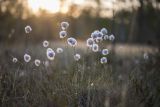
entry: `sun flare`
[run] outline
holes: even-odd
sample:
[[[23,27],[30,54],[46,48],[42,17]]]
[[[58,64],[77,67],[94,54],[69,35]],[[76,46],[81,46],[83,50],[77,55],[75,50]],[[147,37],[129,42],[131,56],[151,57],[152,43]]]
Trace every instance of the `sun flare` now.
[[[60,10],[60,1],[58,0],[28,0],[28,4],[30,9],[35,13],[39,12],[40,9],[45,10],[48,12],[53,13],[59,12]]]

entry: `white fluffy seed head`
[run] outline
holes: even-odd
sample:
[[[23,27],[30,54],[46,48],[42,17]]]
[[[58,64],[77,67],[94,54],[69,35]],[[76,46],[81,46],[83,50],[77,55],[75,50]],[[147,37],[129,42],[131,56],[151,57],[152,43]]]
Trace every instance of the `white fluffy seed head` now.
[[[102,52],[103,55],[108,55],[109,54],[109,50],[107,49],[103,49]]]
[[[48,47],[49,45],[49,43],[46,39],[44,42],[43,40],[43,45],[44,47]]]
[[[14,57],[13,60],[12,58],[13,63],[17,63],[18,59]]]
[[[91,34],[91,38],[95,39],[94,40],[98,37],[99,32],[100,31],[96,30]]]
[[[104,35],[104,40],[108,40],[109,38],[109,36],[108,35]]]
[[[101,32],[103,35],[107,35],[108,31],[106,28],[102,28],[101,31]]]
[[[25,33],[27,33],[27,34],[31,32],[32,30],[32,29],[28,24],[25,28]]]
[[[49,60],[54,60],[55,54],[54,50],[50,48],[47,48],[47,53],[46,51],[47,57]]]
[[[67,39],[68,44],[73,47],[75,47],[77,44],[77,42],[75,38],[71,37]]]
[[[103,64],[107,63],[107,58],[106,57],[102,57],[100,60],[101,64]]]
[[[28,63],[29,61],[30,63],[31,57],[29,54],[25,54],[24,57],[24,61]]]
[[[69,23],[67,22],[61,22],[61,26],[62,30],[66,30],[69,26]]]
[[[98,52],[99,51],[99,47],[98,44],[93,44],[92,49],[93,52]]]
[[[115,39],[115,36],[113,34],[109,36],[109,40],[112,41],[116,40]]]
[[[99,30],[95,30],[91,35],[92,38],[97,42],[101,42],[103,39],[103,32],[102,34]]]
[[[99,38],[103,38],[103,33],[102,32],[98,32],[98,36]]]
[[[87,46],[89,47],[93,47],[92,46],[95,42],[93,38],[88,38],[86,42],[87,42]]]
[[[61,48],[57,48],[56,52],[58,53],[62,53],[63,51],[63,49]]]
[[[59,35],[61,39],[62,38],[65,38],[67,36],[67,32],[65,31],[60,31]]]
[[[81,57],[80,54],[75,54],[74,57],[75,60],[78,61],[79,61]]]
[[[36,59],[35,61],[35,65],[38,66],[40,66],[41,62],[39,59]]]

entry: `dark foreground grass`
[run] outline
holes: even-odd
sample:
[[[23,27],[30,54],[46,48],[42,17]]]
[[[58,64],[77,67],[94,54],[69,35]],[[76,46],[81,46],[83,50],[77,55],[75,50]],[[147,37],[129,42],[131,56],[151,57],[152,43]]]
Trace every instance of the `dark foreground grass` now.
[[[39,51],[30,51],[32,56],[32,61],[26,64],[23,60],[23,50],[16,51],[8,49],[2,49],[1,55],[0,66],[0,106],[3,107],[160,107],[160,77],[160,57],[158,53],[153,53],[149,54],[149,59],[145,60],[142,54],[137,55],[133,56],[129,55],[117,55],[117,53],[112,52],[108,57],[108,63],[103,65],[101,64],[99,60],[102,56],[98,53],[93,53],[87,50],[76,49],[76,52],[81,53],[82,58],[77,62],[73,60],[74,50],[69,48],[65,49],[63,53],[57,55],[54,61],[48,61],[45,55],[45,49],[37,48],[32,49],[39,49]],[[33,60],[39,58],[43,63],[38,67],[35,66]],[[17,57],[19,61],[13,64],[11,55]],[[48,65],[44,64],[47,60]]]

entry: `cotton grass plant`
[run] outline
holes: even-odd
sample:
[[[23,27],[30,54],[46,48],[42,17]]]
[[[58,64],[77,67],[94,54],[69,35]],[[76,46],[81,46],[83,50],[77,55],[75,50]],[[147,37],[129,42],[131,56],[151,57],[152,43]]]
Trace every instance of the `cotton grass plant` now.
[[[38,107],[40,106],[44,107],[51,106],[58,106],[62,107],[65,106],[69,106],[90,107],[94,105],[100,107],[104,104],[103,100],[109,101],[102,97],[106,95],[108,99],[111,92],[114,96],[114,92],[111,90],[115,90],[122,89],[118,86],[123,80],[123,76],[117,76],[119,72],[114,72],[116,68],[112,67],[112,64],[117,65],[111,60],[112,55],[112,51],[104,46],[106,42],[112,42],[115,40],[115,36],[113,34],[109,34],[109,31],[105,28],[98,30],[93,31],[90,36],[86,39],[85,44],[85,50],[81,51],[78,49],[79,42],[77,39],[67,34],[70,34],[66,31],[69,27],[69,22],[62,22],[60,25],[60,30],[59,37],[61,41],[66,45],[54,47],[50,41],[44,40],[41,45],[37,52],[36,49],[30,50],[29,43],[28,41],[25,49],[26,50],[20,57],[14,56],[11,57],[11,68],[6,68],[6,71],[10,72],[1,72],[2,75],[1,80],[6,82],[1,82],[1,103],[2,107],[11,105],[20,107],[24,106],[28,107],[29,106],[33,107],[34,106]],[[30,26],[26,26],[25,29],[26,36],[32,38],[30,35],[32,29]],[[148,54],[143,56],[145,60],[149,60]],[[98,94],[101,90],[103,93]],[[99,102],[98,98],[101,100]]]
[[[86,47],[82,52],[78,46],[80,43],[77,38],[71,39],[71,40],[69,45],[67,39],[73,36],[68,35],[64,38],[59,39],[64,42],[64,46],[60,45],[56,46],[52,45],[51,41],[47,41],[46,43],[42,42],[38,45],[39,47],[34,47],[34,48],[27,46],[27,51],[23,51],[22,54],[14,54],[9,57],[9,63],[4,64],[4,67],[0,67],[0,105],[3,107],[7,107],[12,105],[16,107],[18,106],[23,107],[23,106],[30,107],[38,107],[40,106],[45,107],[49,106],[54,107],[56,106],[61,107],[67,106],[94,107],[105,107],[104,105],[116,106],[123,107],[130,107],[135,104],[139,104],[135,99],[145,100],[148,105],[150,101],[146,98],[153,99],[151,103],[157,103],[155,97],[159,98],[158,97],[158,90],[153,88],[158,86],[152,78],[155,74],[158,75],[158,67],[156,67],[154,63],[159,63],[156,59],[152,58],[152,55],[147,52],[143,52],[141,55],[141,60],[135,61],[136,58],[132,56],[128,56],[134,58],[124,59],[120,57],[113,56],[111,49],[106,47],[105,42],[112,42],[107,35],[106,39],[103,38],[108,34],[110,37],[109,31],[97,30],[92,32],[86,41],[84,47]],[[155,66],[150,69],[151,72],[146,72],[149,66]],[[140,97],[136,97],[136,91],[138,91]],[[96,36],[98,37],[102,37],[103,39],[96,40]],[[28,32],[25,36],[32,38]],[[127,102],[131,102],[134,101],[130,106]],[[117,58],[115,63],[113,59],[112,58]],[[66,28],[64,29],[61,28],[61,30],[68,30]],[[94,50],[93,46],[97,46]],[[158,81],[158,77],[154,79]],[[148,98],[147,95],[151,95]],[[151,82],[153,84],[148,84]],[[91,36],[94,35],[94,38]],[[97,32],[94,34],[92,33]]]

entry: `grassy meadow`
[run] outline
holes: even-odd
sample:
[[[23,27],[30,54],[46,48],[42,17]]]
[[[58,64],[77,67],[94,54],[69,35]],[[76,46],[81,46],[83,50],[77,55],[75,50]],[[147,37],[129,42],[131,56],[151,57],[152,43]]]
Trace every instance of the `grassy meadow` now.
[[[55,50],[60,46],[64,51],[61,53],[56,53],[55,59],[51,62],[46,56],[46,49],[42,43],[36,44],[28,44],[27,48],[32,58],[30,62],[26,63],[23,58],[23,56],[26,50],[26,46],[24,44],[18,45],[13,45],[5,47],[1,46],[0,61],[1,64],[0,69],[0,102],[1,106],[8,107],[11,105],[14,107],[82,107],[132,107],[139,106],[146,107],[146,105],[151,104],[159,105],[159,101],[158,101],[160,93],[159,92],[158,77],[152,77],[159,74],[158,70],[159,70],[158,62],[160,57],[158,53],[158,49],[154,47],[133,45],[114,44],[110,43],[109,44],[103,43],[104,44],[100,47],[109,49],[109,54],[107,55],[108,61],[107,63],[103,64],[100,63],[100,59],[103,55],[99,52],[93,52],[88,48],[86,47],[86,43],[82,41],[78,41],[77,47],[71,47],[64,41],[59,42],[57,41],[50,41],[49,47]],[[81,57],[79,61],[75,61],[73,57],[75,53],[80,53]],[[33,61],[38,58],[41,62],[40,66],[36,66]],[[15,64],[12,60],[15,56],[18,60]],[[147,53],[148,57],[146,58],[144,57],[144,53]]]

